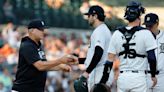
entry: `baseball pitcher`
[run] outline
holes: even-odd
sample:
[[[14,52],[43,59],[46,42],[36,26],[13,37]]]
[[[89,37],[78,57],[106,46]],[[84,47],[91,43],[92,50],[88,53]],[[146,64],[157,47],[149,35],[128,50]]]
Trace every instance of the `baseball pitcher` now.
[[[107,52],[109,46],[110,36],[111,38],[111,33],[110,31],[104,22],[105,17],[104,12],[104,10],[99,6],[93,6],[89,9],[88,13],[84,14],[88,16],[88,20],[90,25],[95,28],[90,38],[90,45],[88,50],[86,59],[79,59],[79,61],[80,63],[85,61],[86,71],[82,74],[80,78],[74,82],[74,87],[76,92],[85,92],[90,91],[93,85],[99,83],[103,75],[104,65],[104,64],[107,60],[108,53]],[[88,86],[88,89],[85,87]],[[82,85],[82,89],[81,87],[80,85]],[[111,62],[110,64],[112,64]]]

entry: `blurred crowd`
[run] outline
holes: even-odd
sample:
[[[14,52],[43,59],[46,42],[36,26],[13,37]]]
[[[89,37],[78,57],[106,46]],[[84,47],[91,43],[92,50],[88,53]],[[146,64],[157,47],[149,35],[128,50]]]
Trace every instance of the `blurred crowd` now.
[[[18,54],[21,38],[27,35],[27,29],[25,28],[21,28],[17,26],[10,22],[5,26],[3,28],[0,32],[0,92],[10,92],[12,85],[12,83],[15,78],[15,74],[17,70],[18,58]],[[46,33],[43,42],[45,49],[46,54],[46,58],[49,60],[56,59],[66,54],[75,54],[79,56],[80,57],[85,57],[86,55],[87,47],[88,49],[89,37],[90,33],[86,32],[80,33],[75,33],[73,32],[69,34],[66,33],[68,32],[63,32],[57,31],[60,32],[58,35],[54,35],[55,31],[51,30],[51,32],[50,33],[48,29],[44,32]],[[72,66],[72,70],[70,73],[66,73],[59,71],[54,71],[48,72],[48,75],[46,85],[46,92],[74,92],[72,84],[73,80],[77,78],[84,68],[83,64],[78,66]]]
[[[69,28],[88,29],[90,28],[86,19],[87,19],[87,17],[82,15],[87,12],[90,6],[97,5],[101,6],[104,9],[106,17],[105,23],[106,23],[110,30],[114,31],[114,29],[118,26],[125,25],[125,22],[117,16],[120,13],[115,10],[115,7],[108,5],[99,0],[0,0],[0,9],[1,7],[0,14],[0,24],[8,23],[10,21],[14,22],[14,24],[21,25],[26,25],[29,21],[31,19],[41,19],[45,21],[47,25],[51,26],[52,27]],[[64,19],[64,23],[63,21]],[[71,24],[70,22],[71,20]]]

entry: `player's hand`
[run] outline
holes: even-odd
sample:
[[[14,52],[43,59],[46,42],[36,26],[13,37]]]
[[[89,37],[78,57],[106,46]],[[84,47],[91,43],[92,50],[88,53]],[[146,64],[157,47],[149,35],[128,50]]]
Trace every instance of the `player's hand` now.
[[[155,77],[150,78],[152,79],[153,83],[152,87],[156,87],[155,86],[157,83],[157,78]]]
[[[60,59],[62,63],[63,64],[67,64],[71,65],[74,64],[78,64],[78,58],[72,55],[66,55],[61,58]]]
[[[60,64],[59,66],[62,71],[65,72],[70,72],[71,71],[71,67],[68,65],[64,64]]]

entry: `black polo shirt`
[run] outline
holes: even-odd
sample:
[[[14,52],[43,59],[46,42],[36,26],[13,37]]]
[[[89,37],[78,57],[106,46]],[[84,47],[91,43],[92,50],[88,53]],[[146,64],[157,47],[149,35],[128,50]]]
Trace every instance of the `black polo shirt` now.
[[[39,45],[37,44],[32,40],[28,37],[24,37],[23,39],[22,37],[21,46],[20,44],[19,54],[18,69],[16,75],[16,80],[14,82],[12,89],[17,91],[20,92],[44,92],[45,83],[46,81],[46,77],[47,73],[44,71],[40,71],[36,68],[33,66],[33,62],[34,63],[39,60],[46,61],[45,55],[43,49],[43,48],[40,42],[39,41]]]

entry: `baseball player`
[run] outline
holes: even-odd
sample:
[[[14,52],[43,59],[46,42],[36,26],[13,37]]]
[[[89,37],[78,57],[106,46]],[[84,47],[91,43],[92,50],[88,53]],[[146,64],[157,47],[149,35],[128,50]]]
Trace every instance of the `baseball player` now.
[[[144,24],[146,27],[148,29],[153,33],[156,40],[157,45],[157,49],[155,49],[155,53],[157,61],[157,69],[156,76],[158,81],[156,86],[152,87],[152,82],[150,78],[151,78],[149,73],[150,73],[148,70],[148,85],[149,89],[148,92],[164,92],[164,86],[163,88],[164,82],[164,66],[163,66],[164,64],[163,59],[164,61],[163,57],[164,53],[164,31],[162,31],[158,29],[159,21],[158,15],[157,15],[153,13],[150,13],[146,15],[144,20]]]
[[[144,12],[145,11],[144,7],[142,7],[141,3],[133,1],[130,1],[126,7],[125,14],[125,19],[128,20],[128,24],[126,27],[122,27],[115,31],[111,39],[109,47],[109,61],[111,62],[115,60],[116,56],[117,55],[118,55],[120,62],[119,70],[120,72],[117,81],[117,92],[147,92],[147,87],[145,70],[147,69],[148,61],[150,65],[151,74],[151,77],[154,84],[152,85],[155,85],[157,81],[156,76],[155,78],[156,66],[156,59],[154,49],[156,49],[157,46],[154,38],[152,34],[149,30],[143,29],[145,28],[140,27],[141,21],[141,16]]]
[[[88,12],[88,13],[84,14],[88,16],[88,20],[90,25],[95,28],[90,38],[90,45],[88,50],[86,59],[79,59],[79,62],[85,62],[86,70],[81,76],[79,79],[74,82],[74,87],[76,92],[88,92],[89,89],[90,92],[91,87],[95,84],[100,82],[100,80],[102,77],[104,68],[104,64],[107,60],[108,55],[107,50],[109,46],[110,36],[111,38],[111,33],[110,31],[104,22],[105,17],[104,12],[104,11],[101,7],[96,5],[97,6],[91,6]],[[86,87],[86,81],[88,81],[88,89]],[[81,83],[84,88],[85,89],[80,89]]]

